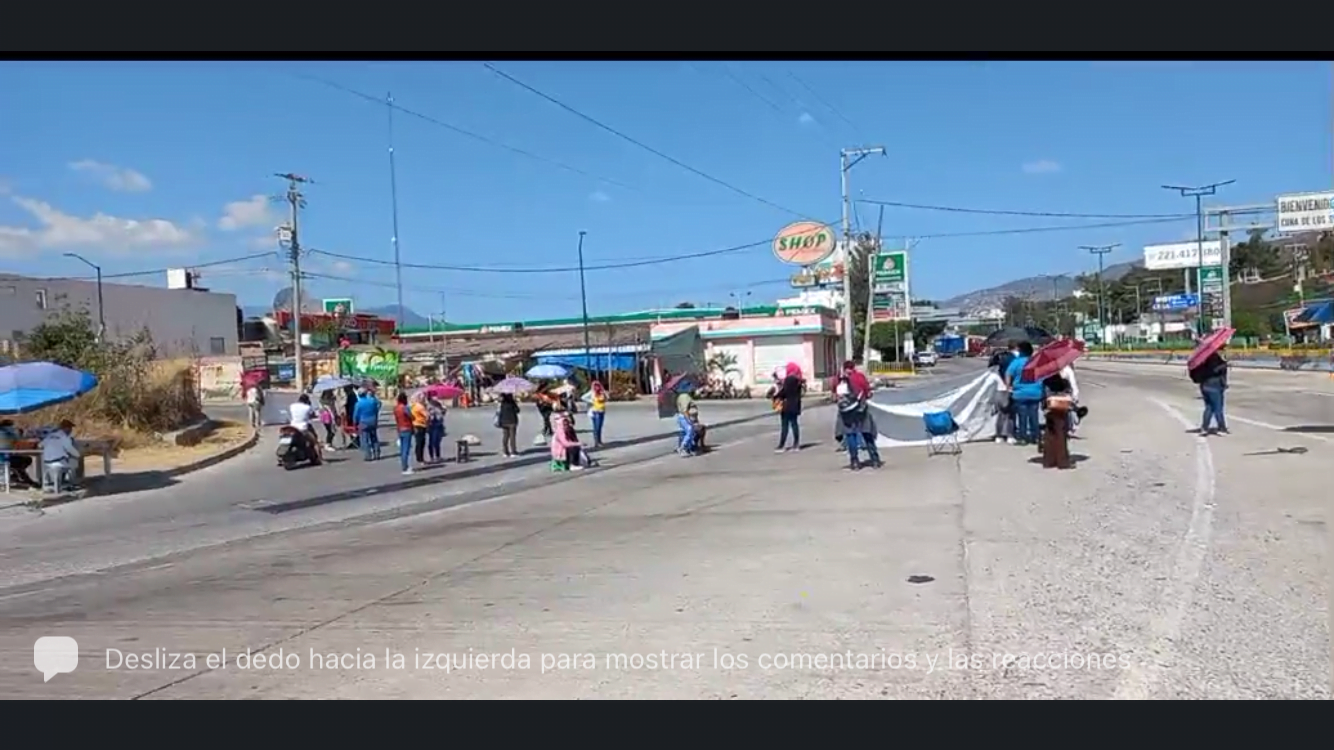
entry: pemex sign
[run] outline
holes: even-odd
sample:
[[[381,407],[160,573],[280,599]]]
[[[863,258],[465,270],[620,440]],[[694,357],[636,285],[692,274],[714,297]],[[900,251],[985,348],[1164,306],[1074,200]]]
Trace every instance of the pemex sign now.
[[[836,244],[836,236],[833,229],[822,223],[811,221],[798,221],[786,226],[778,233],[773,242],[773,253],[781,262],[802,266],[811,266],[829,258],[834,252]]]

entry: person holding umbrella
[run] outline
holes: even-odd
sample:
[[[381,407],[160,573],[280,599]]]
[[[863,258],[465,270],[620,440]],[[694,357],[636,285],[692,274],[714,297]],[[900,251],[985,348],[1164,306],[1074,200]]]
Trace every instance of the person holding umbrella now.
[[[1224,396],[1228,386],[1228,362],[1221,354],[1234,332],[1232,328],[1222,328],[1202,337],[1187,363],[1188,374],[1192,381],[1198,385],[1204,405],[1200,435],[1229,434],[1224,413]],[[1216,430],[1211,430],[1211,424],[1216,424]]]

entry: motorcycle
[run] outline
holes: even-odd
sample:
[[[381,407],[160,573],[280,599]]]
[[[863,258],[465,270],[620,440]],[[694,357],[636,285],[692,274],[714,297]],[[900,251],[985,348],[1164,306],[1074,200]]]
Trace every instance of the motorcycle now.
[[[310,436],[301,430],[291,425],[286,425],[280,429],[278,446],[275,452],[278,460],[278,465],[286,470],[290,470],[303,463],[313,466],[321,465],[321,460],[319,454],[311,442]]]

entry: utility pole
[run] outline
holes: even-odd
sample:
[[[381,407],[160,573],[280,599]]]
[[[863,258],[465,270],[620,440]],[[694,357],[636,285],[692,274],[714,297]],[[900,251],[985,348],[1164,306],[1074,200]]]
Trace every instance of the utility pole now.
[[[867,269],[867,308],[864,326],[863,362],[870,362],[869,354],[871,343],[871,329],[874,319],[874,312],[873,308],[875,294],[874,290],[875,268],[876,264],[875,255],[868,258]],[[880,205],[878,217],[875,250],[877,256],[883,252],[883,218],[885,205]],[[905,300],[911,309],[911,300]]]
[[[446,292],[440,292],[440,314],[442,331],[441,334],[440,351],[444,361],[444,374],[448,373],[448,357],[446,351],[446,347],[448,331],[446,296]]]
[[[1234,184],[1235,179],[1222,182],[1199,186],[1189,186],[1161,185],[1163,189],[1176,191],[1180,193],[1182,197],[1191,197],[1195,199],[1197,219],[1197,252],[1199,265],[1203,268],[1204,254],[1203,246],[1204,238],[1204,215],[1202,207],[1202,197],[1216,195],[1218,187]],[[1197,330],[1202,333],[1204,312],[1204,298],[1201,292],[1196,325]],[[1186,295],[1191,293],[1191,276],[1196,268],[1188,268],[1184,270]],[[1224,296],[1229,295],[1227,289],[1228,285],[1226,260],[1224,260]]]
[[[288,226],[280,229],[280,244],[284,228],[288,236],[289,254],[293,284],[292,304],[295,374],[295,384],[298,391],[304,391],[303,348],[301,337],[302,291],[302,273],[300,267],[299,210],[305,206],[305,199],[299,188],[300,184],[308,184],[314,182],[308,178],[291,173],[275,173],[275,176],[288,181],[288,188],[283,198],[289,205],[290,213]]]
[[[397,318],[396,329],[401,331],[405,321],[405,310],[403,298],[402,269],[399,242],[399,234],[396,193],[396,179],[395,152],[393,144],[393,115],[395,107],[391,92],[387,95],[388,127],[388,149],[390,173],[392,232],[392,240],[396,277],[397,303]]]
[[[591,353],[589,323],[585,278],[585,268],[583,251],[584,239],[588,232],[581,230],[578,234],[578,256],[583,325],[583,334],[585,354],[585,369],[591,374]],[[610,338],[607,344],[610,348]]]
[[[1100,327],[1100,343],[1104,343],[1102,339],[1106,339],[1106,316],[1104,270],[1105,266],[1104,256],[1120,246],[1120,242],[1108,245],[1096,246],[1080,246],[1080,248],[1096,255],[1098,259],[1098,315]]]
[[[853,245],[850,226],[850,201],[848,176],[851,169],[867,156],[874,154],[887,155],[886,150],[882,147],[844,149],[840,150],[841,167],[842,231],[844,246],[844,275],[843,286],[844,312],[843,317],[844,333],[845,359],[852,360],[854,347],[854,324],[852,308],[852,283],[851,272]]]
[[[90,261],[77,253],[67,252],[65,256],[78,260],[95,270],[96,278],[96,289],[98,313],[98,321],[99,325],[96,338],[97,343],[102,343],[105,335],[105,323],[103,293],[103,289],[102,270],[100,266]]]

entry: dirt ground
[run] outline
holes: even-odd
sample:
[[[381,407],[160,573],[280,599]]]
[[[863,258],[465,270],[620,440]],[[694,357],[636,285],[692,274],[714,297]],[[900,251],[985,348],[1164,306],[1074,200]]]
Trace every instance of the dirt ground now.
[[[249,439],[251,432],[249,426],[232,422],[224,422],[195,446],[183,447],[162,443],[122,450],[119,456],[112,459],[113,474],[153,471],[167,471],[208,457]],[[86,476],[90,478],[102,475],[102,462],[95,457],[86,462]]]

